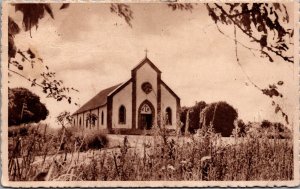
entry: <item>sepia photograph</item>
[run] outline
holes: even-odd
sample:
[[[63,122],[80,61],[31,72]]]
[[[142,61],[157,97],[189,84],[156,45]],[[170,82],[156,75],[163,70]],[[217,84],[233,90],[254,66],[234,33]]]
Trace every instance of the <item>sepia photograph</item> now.
[[[298,34],[299,10],[297,1],[263,1],[259,3],[248,2],[206,1],[175,2],[142,1],[72,2],[31,1],[27,2],[4,1],[2,5],[1,124],[1,135],[2,185],[14,187],[94,187],[113,186],[117,187],[212,186],[295,186],[299,184],[298,148],[299,130],[299,41]]]

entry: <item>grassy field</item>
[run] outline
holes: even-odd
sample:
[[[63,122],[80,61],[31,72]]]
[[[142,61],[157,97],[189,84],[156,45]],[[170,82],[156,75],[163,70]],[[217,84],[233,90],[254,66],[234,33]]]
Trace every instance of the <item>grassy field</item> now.
[[[43,128],[32,129],[26,136],[17,135],[9,137],[9,172],[10,180],[89,180],[93,181],[102,180],[234,180],[293,180],[293,148],[291,139],[270,139],[266,137],[256,138],[252,136],[223,138],[213,133],[207,133],[203,135],[177,136],[168,136],[164,130],[159,128],[153,136],[142,136],[108,135],[98,134],[94,132],[88,133],[65,129],[54,131]]]

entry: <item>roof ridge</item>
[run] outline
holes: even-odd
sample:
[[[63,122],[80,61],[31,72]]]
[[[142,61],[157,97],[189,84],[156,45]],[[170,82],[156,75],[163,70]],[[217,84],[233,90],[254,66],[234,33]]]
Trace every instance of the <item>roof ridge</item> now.
[[[143,65],[146,63],[147,63],[156,71],[160,73],[161,73],[161,72],[157,66],[147,57],[144,57],[131,71],[137,70],[138,69]]]
[[[124,83],[120,83],[116,85],[114,85],[112,86],[104,89],[99,92],[93,97],[85,103],[77,110],[73,113],[73,115],[75,114],[82,113],[88,110],[94,109],[101,106],[105,105],[107,102],[107,97],[109,93],[110,93],[123,84]]]

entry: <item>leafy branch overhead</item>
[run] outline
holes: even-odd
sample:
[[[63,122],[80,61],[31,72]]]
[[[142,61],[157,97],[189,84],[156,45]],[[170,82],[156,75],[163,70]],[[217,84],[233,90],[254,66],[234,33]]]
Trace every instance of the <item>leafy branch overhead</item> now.
[[[247,78],[253,86],[262,92],[262,93],[270,98],[277,98],[275,97],[283,98],[283,94],[279,92],[278,87],[284,84],[283,81],[278,81],[277,84],[271,84],[266,88],[262,88],[252,81],[243,68],[238,55],[237,47],[240,45],[246,48],[252,52],[256,51],[260,52],[261,56],[268,58],[270,62],[274,62],[274,55],[289,63],[293,63],[294,59],[292,49],[289,47],[293,46],[293,40],[294,30],[287,27],[289,19],[287,8],[284,4],[274,3],[262,4],[264,3],[254,3],[250,4],[242,3],[234,3],[232,4],[228,3],[220,5],[216,3],[212,4],[206,4],[209,15],[213,20],[217,26],[218,30],[227,37],[229,37],[219,28],[218,23],[229,26],[232,25],[234,30],[234,38],[236,58],[238,64]],[[250,47],[248,47],[237,41],[237,29],[249,39],[251,43],[254,43],[261,48],[257,49]],[[275,113],[281,113],[287,124],[289,124],[288,115],[283,110],[281,106],[272,99],[272,104],[275,108]]]
[[[192,11],[193,7],[194,8],[192,4],[190,3],[168,3],[167,6],[171,8],[172,8],[173,11],[177,10],[181,10]]]
[[[47,66],[42,58],[37,56],[35,52],[30,48],[26,50],[19,49],[15,44],[14,39],[16,35],[20,33],[21,29],[15,21],[10,17],[8,19],[8,37],[9,41],[8,46],[8,56],[9,58],[8,65],[10,73],[17,75],[25,79],[30,82],[32,87],[35,86],[41,87],[43,91],[47,96],[46,97],[55,99],[58,101],[66,100],[70,103],[72,102],[72,98],[68,95],[71,91],[80,92],[72,87],[65,87],[62,80],[56,79],[55,72],[51,72],[49,66]],[[54,15],[50,4],[27,4],[19,3],[12,5],[15,7],[15,11],[20,11],[23,15],[22,24],[24,31],[30,31],[30,37],[31,35],[31,29],[34,27],[38,28],[38,24],[40,19],[44,18],[46,13],[54,20]],[[30,64],[33,70],[36,63],[44,64],[45,71],[41,72],[39,78],[30,78],[23,73],[24,67],[26,63]],[[61,4],[60,10],[68,8],[69,4]],[[10,65],[15,67],[18,71],[10,67]]]
[[[293,55],[291,54],[290,47],[293,43],[292,41],[294,33],[294,29],[286,27],[290,20],[287,10],[287,8],[284,4],[274,3],[228,3],[220,5],[216,3],[212,4],[206,4],[209,15],[214,21],[217,25],[219,23],[227,25],[233,25],[249,38],[251,42],[254,42],[260,45],[261,51],[261,56],[269,58],[270,63],[274,61],[273,56],[275,55],[281,58],[286,62],[293,63],[294,61]]]
[[[129,5],[121,3],[115,3],[111,4],[110,10],[111,12],[116,14],[120,17],[125,19],[126,23],[131,27],[132,27],[131,21],[133,18],[133,12],[130,7]]]
[[[288,10],[285,4],[273,3],[226,3],[222,4],[214,3],[212,4],[205,4],[209,15],[215,23],[219,31],[224,35],[234,40],[236,48],[236,57],[239,65],[250,82],[265,95],[271,98],[277,97],[281,98],[284,96],[279,92],[278,87],[284,83],[281,81],[266,88],[262,88],[255,84],[243,69],[238,56],[237,46],[240,45],[251,51],[252,53],[257,52],[262,57],[268,58],[269,62],[274,62],[274,58],[278,57],[289,63],[294,63],[293,50],[293,38],[294,32],[293,28],[287,28],[290,21]],[[48,66],[45,65],[46,71],[42,73],[39,79],[35,78],[31,79],[21,73],[24,68],[24,64],[29,63],[32,69],[37,62],[44,64],[43,58],[37,56],[35,52],[29,48],[25,50],[20,49],[14,44],[14,36],[20,33],[21,29],[11,17],[8,18],[8,46],[9,64],[17,68],[21,72],[17,72],[9,68],[9,71],[22,77],[31,82],[33,86],[41,86],[46,95],[59,101],[64,99],[71,103],[71,97],[67,95],[70,91],[78,91],[71,87],[64,87],[62,81],[55,78],[55,73],[50,71]],[[19,11],[23,13],[22,26],[25,31],[29,31],[31,37],[31,29],[34,27],[38,28],[39,21],[44,18],[47,14],[54,20],[54,16],[51,5],[46,3],[38,4],[33,3],[31,4],[18,3],[13,5],[16,11]],[[110,11],[126,21],[125,22],[132,28],[133,12],[129,4],[119,3],[112,3],[110,7]],[[192,11],[197,4],[185,3],[167,3],[166,5],[174,11]],[[234,38],[228,36],[222,31],[219,25],[233,26],[234,30]],[[237,40],[237,30],[248,39],[249,44],[255,44],[256,48],[247,46]],[[286,115],[278,104],[271,102],[280,108],[275,110],[276,113],[281,111],[286,120],[288,120]],[[60,6],[59,10],[66,10],[71,4],[65,3]]]

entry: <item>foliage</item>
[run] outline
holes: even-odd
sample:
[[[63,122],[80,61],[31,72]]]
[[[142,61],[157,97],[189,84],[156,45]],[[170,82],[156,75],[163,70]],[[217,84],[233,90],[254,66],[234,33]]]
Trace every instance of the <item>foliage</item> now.
[[[142,136],[142,143],[135,143],[130,141],[130,137],[125,136],[122,143],[117,147],[108,149],[104,148],[100,150],[91,150],[95,148],[98,149],[100,143],[99,136],[102,140],[107,137],[100,134],[96,134],[89,136],[85,136],[70,128],[66,128],[65,133],[62,128],[57,134],[38,126],[33,129],[28,136],[18,136],[9,138],[9,179],[12,181],[46,180],[51,181],[97,181],[101,180],[106,181],[126,180],[129,181],[170,180],[199,180],[217,181],[282,180],[289,180],[293,179],[293,149],[292,140],[283,139],[270,139],[266,137],[258,138],[255,136],[248,136],[236,139],[234,138],[221,138],[212,132],[197,136],[181,137],[174,137],[166,136],[162,130],[152,136]],[[62,149],[63,137],[70,144]],[[91,141],[90,146],[82,147],[87,143],[82,141]],[[58,139],[52,139],[51,135],[57,138]],[[73,139],[68,137],[73,135]],[[84,152],[79,151],[84,148]]]
[[[25,88],[9,88],[8,93],[8,122],[9,126],[15,125],[19,125],[23,123],[27,123],[36,122],[36,123],[42,120],[45,120],[49,113],[46,107],[43,103],[40,102],[40,97]]]
[[[289,21],[289,17],[286,6],[280,3],[228,3],[220,5],[217,3],[212,4],[206,4],[209,15],[214,21],[217,25],[219,23],[227,25],[232,25],[237,28],[253,42],[258,44],[261,48],[260,50],[261,56],[268,58],[270,62],[274,62],[272,56],[275,55],[281,58],[287,62],[293,63],[293,56],[289,50],[290,48],[290,43],[294,34],[294,30],[291,28],[287,28],[286,25]]]
[[[271,122],[267,120],[263,120],[261,124],[261,128],[270,128],[272,124]]]
[[[19,71],[14,70],[9,68],[9,72],[17,75],[32,83],[32,86],[36,86],[41,87],[43,91],[47,96],[47,97],[56,99],[57,101],[66,100],[70,103],[72,102],[72,97],[68,94],[72,91],[78,92],[78,90],[72,87],[65,87],[62,80],[56,79],[55,72],[50,71],[49,67],[45,63],[44,65],[47,71],[41,72],[41,78],[30,78],[26,76],[22,73],[23,67],[24,62],[29,62],[34,69],[34,63],[39,63],[43,64],[43,60],[41,57],[37,57],[36,53],[29,48],[25,50],[20,49],[15,45],[14,38],[21,30],[20,28],[13,19],[14,18],[9,17],[8,22],[8,45],[9,65],[15,66]],[[11,4],[15,7],[15,11],[20,11],[23,15],[22,24],[25,31],[29,31],[31,37],[31,29],[34,27],[38,28],[39,21],[45,17],[46,13],[54,20],[54,14],[51,5],[47,3],[17,3],[15,4]],[[131,22],[133,18],[133,13],[129,5],[120,3],[122,4],[113,3],[110,8],[111,12],[116,14],[122,18],[124,18],[127,24],[132,27]],[[63,3],[60,8],[60,10],[66,9],[71,5],[68,3]],[[78,105],[76,101],[74,105]]]
[[[63,126],[71,125],[72,121],[72,117],[69,111],[65,111],[61,112],[56,118],[56,120],[61,126],[65,127]]]
[[[203,110],[200,114],[200,127],[203,128],[208,128],[211,124],[216,133],[220,133],[223,137],[228,137],[231,135],[234,128],[234,121],[237,119],[238,115],[237,110],[232,107],[232,106],[225,102],[216,102],[218,103],[214,103],[210,104],[205,108]]]
[[[269,138],[274,138],[287,139],[292,138],[292,133],[290,129],[283,124],[279,122],[271,122],[267,120],[263,120],[260,126],[260,127],[257,132],[261,134],[261,135],[265,135]]]
[[[261,122],[251,122],[245,123],[240,120],[238,120],[237,126],[238,130],[237,135],[239,137],[253,137],[260,138],[279,139],[292,139],[292,132],[289,127],[288,127],[282,123],[278,122],[271,122],[268,120],[264,120]]]
[[[86,117],[86,121],[88,122],[87,127],[89,123],[90,125],[91,126],[95,127],[96,123],[96,120],[98,120],[98,116],[96,114],[92,113],[88,113]]]
[[[44,18],[46,11],[53,19],[54,17],[50,4],[43,3],[39,4],[17,3],[19,4],[14,4],[15,8],[15,11],[19,11],[23,13],[23,24],[25,31],[27,31],[31,29],[31,28],[35,26],[36,28],[38,27],[38,23],[40,19]]]
[[[199,101],[201,102],[196,102],[196,104],[194,106],[190,107],[182,107],[180,113],[180,121],[183,123],[183,127],[181,129],[182,132],[184,132],[186,126],[187,120],[187,113],[189,110],[189,127],[188,129],[190,133],[195,133],[197,129],[201,128],[200,127],[199,125],[200,119],[200,112],[208,105],[203,101]]]
[[[133,11],[131,10],[129,5],[121,3],[112,3],[110,9],[111,12],[116,14],[120,17],[125,19],[126,23],[131,27],[132,27],[131,21],[133,18]]]
[[[262,57],[267,57],[271,63],[274,61],[274,56],[280,57],[287,62],[293,63],[293,51],[290,49],[293,44],[293,38],[294,32],[293,28],[288,28],[288,24],[290,20],[285,4],[277,3],[227,3],[221,4],[215,3],[206,5],[209,15],[215,23],[222,34],[226,35],[219,26],[219,24],[233,26],[234,30],[234,39],[236,47],[236,55],[238,63],[240,64],[237,52],[237,45],[239,44],[253,52],[259,52]],[[40,82],[35,78],[27,78],[21,73],[10,69],[9,71],[23,77],[28,81],[32,82],[32,86],[39,86],[43,88],[43,92],[49,97],[57,99],[57,101],[66,100],[71,104],[72,98],[68,95],[69,91],[77,91],[76,89],[63,86],[63,81],[55,79],[55,73],[48,70],[48,66],[45,66],[48,71],[41,74],[43,78]],[[32,49],[21,50],[16,47],[14,43],[14,36],[20,32],[19,26],[15,23],[13,19],[9,17],[9,64],[13,65],[20,70],[24,70],[21,62],[29,61],[33,65],[36,61],[43,62],[42,58],[36,56]],[[37,28],[40,19],[44,18],[46,13],[54,19],[54,15],[50,4],[34,4],[36,3],[28,4],[20,3],[14,5],[16,11],[22,12],[23,16],[23,26],[26,31],[31,31],[31,28],[35,26]],[[133,12],[130,5],[121,3],[119,4],[113,3],[110,8],[111,12],[116,14],[125,20],[128,25],[132,27]],[[270,85],[266,88],[260,87],[251,80],[244,70],[243,71],[251,83],[265,95],[269,97],[283,97],[275,85]],[[166,3],[173,10],[183,10],[192,11],[195,5],[190,3]],[[237,40],[236,29],[246,36],[250,42],[260,46],[260,50],[252,47],[248,47]],[[288,125],[289,123],[288,116],[279,104],[272,100],[273,105],[276,113],[280,113]],[[69,7],[68,2],[61,5],[60,11]],[[20,55],[22,60],[14,59],[16,54]],[[278,85],[282,85],[283,81],[278,81]]]
[[[84,143],[82,149],[86,151],[87,150],[91,149],[93,150],[97,150],[103,148],[107,146],[109,141],[106,135],[100,132],[94,132],[96,133],[92,133],[89,135],[84,139]]]
[[[68,94],[72,91],[78,92],[78,90],[71,87],[65,87],[62,80],[57,80],[55,72],[50,71],[49,66],[47,66],[42,58],[37,56],[37,53],[30,48],[26,49],[21,49],[16,46],[14,41],[15,35],[19,34],[21,30],[13,18],[9,17],[8,20],[8,56],[9,60],[8,62],[9,72],[23,78],[31,83],[31,86],[36,86],[40,87],[47,97],[56,99],[57,101],[66,100],[70,103],[72,102],[72,98]],[[53,20],[54,19],[54,15],[50,4],[44,3],[18,3],[16,4],[11,4],[15,7],[15,11],[19,11],[23,14],[22,24],[25,31],[29,31],[31,36],[31,32],[32,26],[38,28],[38,24],[41,19],[44,18],[47,12]],[[31,64],[31,68],[34,69],[35,64],[39,63],[44,65],[45,71],[42,71],[39,78],[31,78],[23,74],[24,64],[27,63]],[[67,8],[68,4],[64,4],[60,7],[63,9]],[[18,69],[16,70],[10,67],[10,65]],[[8,75],[11,76],[11,74]]]
[[[288,12],[285,4],[275,3],[227,3],[220,5],[216,3],[213,4],[206,4],[206,6],[210,16],[214,21],[219,31],[227,37],[231,38],[224,33],[219,26],[218,23],[228,25],[232,25],[234,30],[234,38],[236,58],[238,64],[251,84],[265,95],[271,98],[276,97],[282,98],[284,96],[279,91],[278,87],[283,85],[283,81],[278,81],[277,84],[270,84],[269,87],[260,87],[255,83],[250,78],[243,68],[238,55],[238,44],[251,51],[255,56],[255,52],[259,52],[261,57],[265,57],[269,59],[270,62],[274,62],[274,55],[289,63],[293,63],[294,61],[293,51],[290,49],[293,45],[293,38],[294,32],[293,28],[288,28],[289,18]],[[245,35],[250,41],[250,42],[260,46],[260,49],[250,47],[238,41],[237,36],[237,29]],[[279,104],[272,100],[272,105],[275,109],[275,113],[280,113],[288,125],[289,123],[288,115],[283,110]]]
[[[27,136],[29,131],[29,127],[26,125],[21,125],[19,126],[12,126],[8,128],[8,137],[24,136]]]
[[[249,129],[249,125],[245,124],[243,120],[239,119],[237,121],[237,133],[238,137],[242,137],[246,136],[250,128]]]
[[[194,7],[193,6],[191,3],[168,3],[167,6],[171,8],[172,8],[173,11],[177,10],[181,10],[192,11]]]

